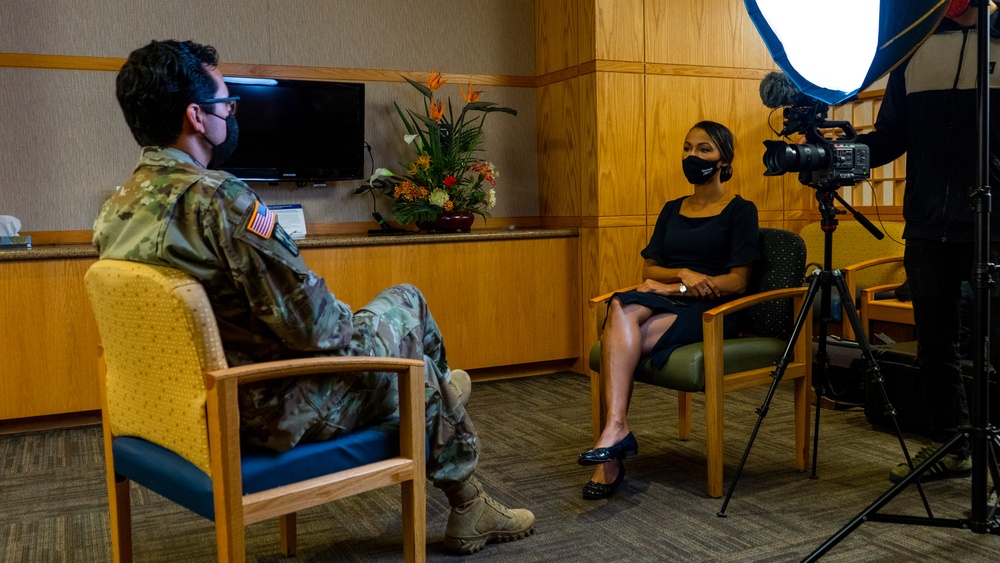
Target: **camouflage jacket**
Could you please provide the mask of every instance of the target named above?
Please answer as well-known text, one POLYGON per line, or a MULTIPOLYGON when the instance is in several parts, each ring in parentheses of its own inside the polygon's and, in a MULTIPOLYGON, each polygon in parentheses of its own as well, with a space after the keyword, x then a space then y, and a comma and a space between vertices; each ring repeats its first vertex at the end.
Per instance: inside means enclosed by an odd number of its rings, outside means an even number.
POLYGON ((213 307, 229 364, 237 365, 313 354, 317 352, 344 353, 352 336, 351 309, 328 292, 324 280, 307 268, 296 245, 253 191, 245 184, 226 172, 205 169, 186 153, 173 148, 145 147, 133 175, 103 206, 94 224, 93 242, 101 259, 120 259, 175 267, 197 278, 204 286, 213 307))

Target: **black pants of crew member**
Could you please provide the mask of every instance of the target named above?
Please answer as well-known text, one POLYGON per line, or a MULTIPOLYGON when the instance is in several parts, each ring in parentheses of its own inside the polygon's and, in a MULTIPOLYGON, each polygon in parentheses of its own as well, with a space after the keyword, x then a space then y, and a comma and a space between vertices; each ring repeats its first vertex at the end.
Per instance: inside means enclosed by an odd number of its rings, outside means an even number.
MULTIPOLYGON (((913 297, 915 324, 918 342, 918 359, 926 396, 926 403, 933 428, 930 438, 936 442, 946 442, 962 427, 969 424, 969 408, 961 373, 959 354, 961 319, 962 282, 970 279, 974 260, 973 244, 907 239, 904 257, 904 265, 913 297)), ((990 357, 993 364, 1000 360, 1000 300, 994 290, 991 305, 990 357)), ((967 441, 963 441, 957 454, 967 455, 969 451, 967 441)), ((991 261, 996 263, 995 255, 991 261)))

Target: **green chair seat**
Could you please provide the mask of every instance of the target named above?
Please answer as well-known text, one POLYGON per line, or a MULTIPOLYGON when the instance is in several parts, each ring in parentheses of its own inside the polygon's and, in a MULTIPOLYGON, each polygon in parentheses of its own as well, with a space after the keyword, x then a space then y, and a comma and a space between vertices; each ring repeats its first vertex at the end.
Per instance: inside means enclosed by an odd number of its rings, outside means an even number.
MULTIPOLYGON (((698 342, 681 347, 673 352, 662 369, 656 369, 648 357, 642 357, 634 373, 634 380, 684 392, 705 392, 703 343, 698 342)), ((741 338, 724 340, 724 355, 725 375, 774 366, 784 353, 787 342, 773 338, 755 337, 741 338)), ((600 373, 600 359, 601 343, 597 342, 592 346, 589 356, 589 365, 592 370, 600 373)))

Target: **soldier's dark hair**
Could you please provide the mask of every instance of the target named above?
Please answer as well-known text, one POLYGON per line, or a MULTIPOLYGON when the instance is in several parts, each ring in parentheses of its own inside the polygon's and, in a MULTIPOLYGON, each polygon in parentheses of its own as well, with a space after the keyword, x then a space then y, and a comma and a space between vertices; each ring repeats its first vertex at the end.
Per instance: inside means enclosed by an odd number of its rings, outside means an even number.
POLYGON ((701 129, 710 137, 720 153, 722 161, 728 164, 721 168, 720 177, 720 182, 727 182, 733 175, 732 163, 735 156, 735 143, 733 133, 726 127, 716 122, 706 120, 695 124, 691 129, 701 129))
POLYGON ((196 101, 214 98, 217 86, 204 66, 215 67, 218 63, 218 56, 215 48, 188 41, 155 41, 132 52, 118 74, 116 80, 116 95, 127 123, 136 141, 142 146, 163 146, 173 144, 181 133, 185 108, 196 101))

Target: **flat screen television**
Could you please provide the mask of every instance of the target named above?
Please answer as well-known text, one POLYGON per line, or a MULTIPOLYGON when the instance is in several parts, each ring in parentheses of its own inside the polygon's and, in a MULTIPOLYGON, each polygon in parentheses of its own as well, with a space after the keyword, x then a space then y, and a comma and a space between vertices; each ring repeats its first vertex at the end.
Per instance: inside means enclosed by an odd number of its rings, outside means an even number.
POLYGON ((363 178, 364 114, 364 84, 294 80, 254 79, 227 77, 226 81, 231 96, 241 96, 238 105, 239 140, 234 155, 220 167, 245 181, 265 181, 320 182, 363 178))

